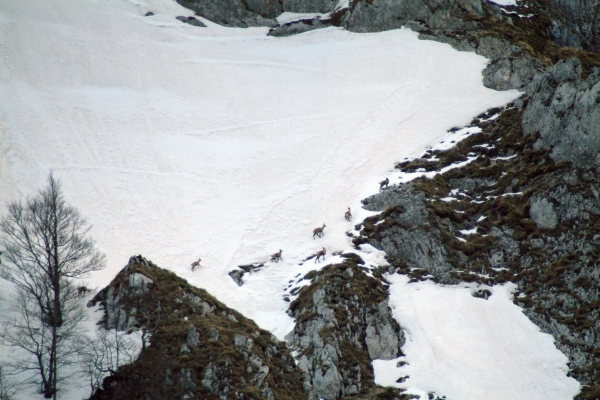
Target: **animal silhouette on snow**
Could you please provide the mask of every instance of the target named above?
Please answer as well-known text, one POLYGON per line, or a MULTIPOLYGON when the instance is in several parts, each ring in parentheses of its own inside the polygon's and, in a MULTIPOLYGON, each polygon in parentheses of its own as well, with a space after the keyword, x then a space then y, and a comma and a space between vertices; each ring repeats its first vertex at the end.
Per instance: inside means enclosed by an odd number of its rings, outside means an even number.
POLYGON ((386 179, 380 182, 379 181, 380 188, 378 189, 382 190, 385 186, 385 188, 388 188, 389 180, 390 179, 386 177, 386 179))
POLYGON ((195 271, 195 269, 200 267, 201 269, 200 261, 201 263, 201 259, 199 257, 198 261, 194 261, 191 265, 191 270, 194 271, 195 271))
POLYGON ((317 237, 323 237, 324 233, 323 231, 326 226, 325 223, 324 223, 322 227, 316 228, 313 231, 313 239, 315 239, 315 235, 317 237))
POLYGON ((352 215, 350 207, 348 207, 348 209, 345 214, 345 219, 349 221, 352 219, 352 215))
POLYGON ((275 262, 278 263, 281 259, 282 261, 282 251, 280 248, 279 252, 272 254, 271 258, 271 262, 275 262))
POLYGON ((322 257, 324 261, 326 250, 323 246, 322 250, 318 251, 315 255, 316 255, 315 263, 322 257))

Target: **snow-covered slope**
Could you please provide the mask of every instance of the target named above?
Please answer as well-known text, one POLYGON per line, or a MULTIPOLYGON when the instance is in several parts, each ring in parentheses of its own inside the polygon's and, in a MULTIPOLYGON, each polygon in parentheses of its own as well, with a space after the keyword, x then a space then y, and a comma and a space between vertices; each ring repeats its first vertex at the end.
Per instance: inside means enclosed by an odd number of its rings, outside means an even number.
POLYGON ((170 1, 151 0, 145 5, 122 1, 83 1, 9 2, 2 4, 2 143, 4 152, 1 185, 2 200, 29 193, 41 185, 51 167, 63 181, 69 200, 80 208, 94 225, 93 234, 109 258, 109 269, 93 277, 93 286, 105 286, 131 255, 139 253, 189 279, 260 323, 260 314, 285 307, 281 295, 263 302, 264 294, 282 287, 272 280, 269 286, 239 291, 226 272, 243 263, 268 261, 269 255, 282 248, 285 263, 268 267, 271 275, 290 270, 293 260, 304 258, 326 245, 330 252, 347 247, 345 232, 353 226, 342 217, 348 206, 358 211, 360 199, 379 188, 377 183, 395 162, 422 149, 453 126, 467 123, 479 112, 514 98, 516 93, 490 91, 482 87, 480 72, 486 60, 471 53, 459 53, 446 45, 418 40, 415 33, 406 30, 364 35, 329 29, 283 39, 265 37, 266 29, 195 28, 173 18, 191 13, 170 1), (325 239, 313 241, 312 230, 326 222, 325 239), (201 256, 203 269, 192 274, 188 265, 201 256), (142 16, 152 10, 156 16, 142 16))
POLYGON ((409 393, 419 394, 424 397, 430 391, 444 394, 449 399, 508 399, 519 400, 570 399, 579 391, 579 384, 573 378, 566 378, 568 360, 555 346, 551 334, 541 334, 539 330, 512 302, 512 290, 516 285, 510 283, 491 288, 492 296, 486 301, 470 295, 478 284, 466 284, 454 286, 440 286, 428 281, 409 285, 407 276, 394 275, 389 277, 391 283, 390 302, 394 315, 402 324, 407 336, 407 342, 403 348, 406 357, 388 361, 377 360, 373 363, 376 375, 376 382, 382 385, 408 388, 409 393), (396 383, 397 378, 408 377, 403 384, 396 383), (397 367, 398 361, 405 361, 405 366, 397 367))
POLYGON ((487 60, 472 53, 458 52, 443 44, 418 40, 415 32, 402 30, 371 34, 354 34, 338 29, 325 29, 287 38, 265 37, 267 29, 229 29, 205 22, 209 28, 198 28, 176 21, 175 16, 192 14, 169 0, 55 0, 51 2, 7 1, 0 3, 0 201, 29 194, 42 185, 50 168, 62 179, 68 199, 95 225, 92 234, 108 256, 109 268, 91 278, 91 287, 105 286, 132 254, 140 253, 162 267, 169 268, 283 338, 294 322, 285 314, 284 289, 289 280, 315 267, 312 261, 299 266, 300 261, 325 246, 329 253, 349 247, 345 233, 354 226, 342 217, 350 205, 357 221, 369 214, 360 210, 360 200, 378 189, 377 182, 384 178, 396 161, 415 154, 444 136, 449 128, 466 124, 478 113, 516 98, 517 92, 495 92, 482 86, 481 72, 487 60), (268 265, 258 274, 245 276, 246 284, 239 289, 226 273, 241 264, 269 261, 269 255, 282 248, 284 262, 268 265), (312 230, 326 222, 325 238, 313 240, 312 230), (193 273, 189 264, 201 256, 203 268, 193 273), (150 10, 156 15, 143 17, 150 10))

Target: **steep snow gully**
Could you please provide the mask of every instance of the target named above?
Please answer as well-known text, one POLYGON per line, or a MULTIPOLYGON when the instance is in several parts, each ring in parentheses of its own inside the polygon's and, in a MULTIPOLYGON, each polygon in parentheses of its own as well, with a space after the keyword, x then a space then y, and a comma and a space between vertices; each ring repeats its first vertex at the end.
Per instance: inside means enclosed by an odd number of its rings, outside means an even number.
MULTIPOLYGON (((55 0, 51 2, 5 1, 0 4, 0 201, 30 194, 40 186, 51 168, 61 178, 69 201, 78 206, 94 226, 92 233, 108 256, 108 269, 89 278, 89 285, 99 289, 109 282, 132 254, 139 253, 207 291, 281 338, 293 328, 293 321, 285 312, 284 289, 290 280, 315 268, 314 262, 301 261, 325 246, 329 254, 350 247, 345 232, 371 213, 361 209, 359 201, 378 190, 377 184, 397 161, 414 156, 446 136, 449 128, 466 125, 478 113, 517 98, 517 91, 498 92, 483 88, 481 72, 488 60, 469 52, 459 52, 444 44, 417 40, 417 34, 405 29, 373 34, 354 34, 334 27, 285 38, 266 37, 267 28, 233 29, 202 21, 209 27, 200 29, 175 19, 192 13, 170 0, 55 0), (239 288, 226 273, 241 264, 267 263, 261 272, 243 277, 247 283, 239 288), (312 239, 312 229, 327 223, 324 238, 312 239), (269 255, 283 249, 283 262, 269 263, 269 255), (192 273, 190 263, 201 257, 203 267, 192 273), (343 218, 348 206, 355 215, 352 223, 343 218)), ((526 354, 534 361, 520 368, 472 356, 470 365, 460 365, 460 358, 445 380, 455 380, 486 368, 490 373, 473 387, 465 384, 455 391, 453 399, 495 398, 494 374, 507 382, 521 374, 534 374, 537 388, 557 378, 563 382, 554 399, 570 399, 578 386, 565 376, 566 360, 559 352, 552 361, 556 366, 550 374, 543 358, 536 349, 526 354)), ((546 343, 549 338, 536 330, 520 336, 484 338, 489 345, 521 337, 546 343)), ((479 313, 477 307, 464 319, 470 324, 485 324, 503 310, 479 313)), ((425 382, 432 371, 414 366, 414 382, 425 382)), ((429 308, 411 311, 415 319, 429 319, 436 314, 429 308)), ((546 391, 522 388, 528 399, 543 398, 546 391)), ((447 325, 437 335, 451 338, 456 325, 447 325)), ((531 330, 533 326, 521 321, 514 329, 531 330)), ((523 319, 519 309, 507 303, 511 313, 523 319)), ((409 332, 418 341, 418 331, 409 332)), ((328 255, 325 262, 337 260, 328 255)))

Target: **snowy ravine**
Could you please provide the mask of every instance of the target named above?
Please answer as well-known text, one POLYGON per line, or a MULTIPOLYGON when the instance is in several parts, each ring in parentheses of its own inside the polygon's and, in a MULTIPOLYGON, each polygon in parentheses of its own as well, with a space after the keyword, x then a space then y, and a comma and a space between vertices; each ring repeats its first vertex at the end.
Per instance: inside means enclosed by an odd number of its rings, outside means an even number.
MULTIPOLYGON (((90 287, 105 287, 132 254, 140 254, 202 288, 281 338, 294 327, 282 295, 289 280, 316 267, 312 260, 299 267, 299 262, 325 246, 329 254, 350 247, 345 232, 371 213, 360 209, 360 200, 377 191, 378 183, 398 160, 415 155, 447 135, 447 129, 468 124, 472 117, 491 107, 505 104, 518 96, 518 92, 497 92, 482 87, 481 71, 488 60, 471 53, 459 52, 446 45, 417 39, 417 34, 405 29, 373 34, 355 34, 333 27, 286 38, 266 37, 267 28, 231 29, 205 22, 209 28, 192 27, 174 18, 192 13, 170 0, 125 1, 54 0, 50 2, 8 1, 0 4, 0 201, 30 194, 43 184, 50 168, 62 179, 68 200, 82 210, 94 227, 92 234, 108 257, 108 269, 89 278, 90 287), (226 273, 241 264, 265 262, 281 248, 284 262, 269 264, 258 274, 244 276, 245 285, 239 288, 226 273), (324 239, 312 240, 312 229, 327 223, 324 239), (203 268, 192 273, 189 263, 201 257, 203 268), (355 215, 352 224, 342 217, 349 206, 355 215), (150 10, 156 15, 143 17, 150 10)), ((491 368, 487 359, 474 368, 491 368)), ((460 391, 457 398, 478 398, 460 391)), ((548 341, 538 333, 538 340, 548 341)))

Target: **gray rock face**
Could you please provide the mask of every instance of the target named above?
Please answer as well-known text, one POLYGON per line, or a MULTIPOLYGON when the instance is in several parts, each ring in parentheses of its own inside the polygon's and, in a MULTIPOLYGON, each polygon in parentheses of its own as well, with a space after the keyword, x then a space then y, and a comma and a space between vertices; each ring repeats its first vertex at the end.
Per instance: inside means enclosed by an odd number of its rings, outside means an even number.
POLYGON ((189 346, 194 348, 198 348, 200 344, 200 337, 194 325, 190 325, 189 329, 188 330, 188 335, 186 341, 186 342, 189 346))
POLYGON ((476 54, 478 54, 493 60, 504 58, 511 56, 514 52, 520 51, 519 47, 505 40, 503 40, 493 36, 485 36, 479 40, 477 47, 475 50, 476 54))
POLYGON ((425 195, 414 190, 411 185, 405 185, 387 190, 363 200, 364 208, 373 211, 380 211, 396 207, 401 207, 403 212, 390 214, 386 219, 393 222, 376 227, 378 233, 367 241, 376 248, 385 251, 389 256, 407 263, 410 268, 421 268, 436 276, 443 281, 449 281, 450 264, 446 260, 446 252, 438 237, 438 232, 429 228, 428 223, 428 213, 425 206, 425 195))
POLYGON ((367 318, 368 324, 365 331, 366 335, 365 340, 369 356, 372 360, 377 359, 389 360, 397 357, 402 339, 394 328, 389 322, 391 317, 387 303, 382 302, 379 305, 377 313, 367 318))
POLYGON ((342 24, 346 29, 356 32, 374 32, 400 28, 409 22, 422 21, 430 29, 437 33, 450 32, 473 29, 477 27, 477 23, 463 19, 469 14, 481 16, 485 14, 480 0, 464 0, 441 2, 432 2, 420 0, 375 0, 371 2, 365 1, 356 2, 353 8, 344 17, 342 24))
MULTIPOLYGON (((105 310, 105 322, 104 327, 107 329, 129 330, 134 328, 138 322, 136 315, 137 311, 134 307, 127 313, 124 307, 124 299, 134 297, 140 297, 144 295, 148 292, 148 285, 153 284, 153 280, 138 272, 128 274, 128 284, 121 284, 117 289, 111 286, 108 290, 103 290, 92 300, 88 303, 88 307, 92 307, 99 301, 103 303, 105 310)), ((141 256, 130 257, 129 264, 122 270, 127 271, 129 265, 133 263, 147 266, 148 262, 141 256)))
POLYGON ((194 17, 190 16, 188 17, 178 16, 180 17, 176 17, 176 19, 193 26, 200 27, 207 27, 204 23, 194 17))
POLYGON ((182 368, 180 376, 180 386, 185 390, 192 390, 196 388, 196 384, 194 382, 191 371, 188 369, 182 368))
POLYGON ((581 64, 578 58, 560 61, 545 73, 536 75, 533 84, 531 99, 525 110, 522 121, 522 128, 525 134, 539 133, 540 137, 535 145, 535 149, 541 149, 550 150, 550 157, 557 162, 568 161, 579 167, 584 168, 590 166, 600 167, 600 106, 598 102, 600 95, 600 71, 596 70, 586 81, 580 81, 581 64))
POLYGON ((310 400, 323 398, 336 399, 360 393, 373 385, 371 368, 365 370, 364 365, 370 365, 372 359, 389 359, 398 357, 404 338, 399 327, 391 315, 387 302, 386 292, 374 278, 369 278, 355 266, 347 266, 343 265, 329 266, 318 272, 311 285, 302 289, 297 300, 291 304, 289 312, 298 321, 294 330, 286 337, 293 349, 299 353, 298 366, 305 374, 304 388, 310 400), (369 287, 370 298, 364 291, 364 287, 369 287))
POLYGON ((554 208, 553 204, 544 197, 538 197, 531 200, 530 213, 531 218, 539 228, 546 229, 552 229, 556 228, 558 218, 554 208))
POLYGON ((247 351, 251 350, 253 343, 252 339, 245 337, 241 335, 236 335, 234 339, 234 345, 238 351, 247 351))
POLYGON ((483 71, 484 79, 484 86, 497 90, 508 90, 512 89, 525 90, 531 82, 536 72, 543 69, 543 63, 527 54, 521 53, 514 57, 506 57, 493 60, 483 71))
MULTIPOLYGON (((572 150, 578 149, 578 142, 589 143, 586 136, 568 131, 594 117, 595 103, 587 115, 579 114, 581 121, 573 121, 573 116, 599 80, 593 76, 585 81, 578 80, 578 61, 566 61, 558 64, 546 73, 536 75, 535 80, 521 100, 521 107, 509 108, 494 122, 481 123, 482 134, 461 150, 455 148, 451 152, 478 153, 480 140, 495 144, 492 152, 485 151, 477 161, 461 170, 450 171, 436 176, 436 187, 453 192, 458 188, 466 197, 443 205, 441 192, 430 192, 426 181, 416 181, 413 186, 424 189, 432 196, 421 200, 427 205, 429 223, 416 226, 394 223, 399 218, 395 211, 389 210, 363 223, 362 235, 355 243, 365 240, 386 250, 391 266, 417 280, 427 278, 421 271, 408 268, 416 265, 411 252, 411 242, 420 242, 429 235, 440 247, 439 260, 447 259, 451 281, 477 281, 480 285, 471 293, 475 298, 488 299, 491 293, 487 288, 496 283, 511 281, 519 285, 514 300, 540 329, 552 335, 558 348, 569 358, 570 374, 583 384, 581 398, 595 398, 598 391, 600 356, 595 350, 600 344, 600 311, 597 306, 600 299, 600 267, 598 261, 600 250, 600 172, 592 156, 586 160, 572 150), (527 136, 537 132, 533 130, 522 132, 519 126, 536 124, 545 129, 536 137, 527 136), (511 157, 499 168, 486 157, 511 157), (459 231, 477 226, 476 234, 464 235, 459 231), (562 142, 570 136, 576 145, 567 146, 562 142), (544 118, 548 118, 555 124, 550 130, 544 118), (572 151, 568 158, 556 157, 567 154, 566 150, 572 151), (402 231, 411 231, 410 237, 402 231)), ((402 197, 390 189, 379 199, 369 199, 369 203, 383 207, 403 204, 391 197, 402 197)), ((425 266, 432 279, 444 281, 434 267, 425 266)), ((423 164, 417 159, 413 165, 403 164, 407 170, 423 164)))
POLYGON ((289 36, 294 35, 313 30, 318 29, 324 28, 330 26, 330 24, 322 22, 320 19, 308 19, 306 20, 302 20, 287 24, 282 25, 272 29, 269 31, 268 36, 281 37, 289 36))
POLYGON ((415 191, 413 186, 398 186, 381 192, 362 201, 364 208, 370 211, 382 211, 390 208, 401 207, 403 212, 398 217, 398 222, 416 227, 422 226, 428 223, 428 214, 425 205, 425 194, 415 191))
POLYGON ((549 28, 550 34, 556 43, 562 46, 566 46, 585 49, 591 51, 600 52, 600 23, 599 0, 550 0, 549 2, 554 9, 555 13, 551 18, 551 24, 549 28))
POLYGON ((134 295, 142 295, 148 292, 148 285, 153 283, 153 280, 140 273, 134 273, 129 276, 129 285, 130 289, 134 295))
POLYGON ((343 26, 350 31, 359 32, 374 32, 401 28, 408 20, 427 20, 433 15, 432 11, 427 7, 423 1, 419 0, 404 1, 398 0, 375 0, 372 2, 365 1, 357 2, 352 11, 346 14, 343 20, 343 26))
POLYGON ((191 352, 191 351, 188 346, 185 343, 181 345, 180 349, 180 353, 185 354, 190 354, 191 352))
POLYGON ((478 45, 473 49, 476 53, 490 59, 490 64, 486 67, 482 73, 484 77, 484 85, 495 90, 508 90, 512 89, 523 90, 530 84, 536 72, 543 69, 543 64, 538 60, 525 53, 517 46, 507 41, 491 36, 485 36, 479 40, 478 45))
POLYGON ((333 11, 336 7, 338 3, 338 0, 283 0, 282 4, 283 10, 287 12, 302 13, 328 13, 333 11))
POLYGON ((214 342, 215 342, 219 340, 219 332, 217 328, 213 327, 211 327, 210 330, 210 334, 209 341, 214 342))
POLYGON ((454 188, 456 188, 463 192, 471 192, 471 193, 477 189, 485 187, 490 187, 496 184, 496 180, 481 178, 454 178, 449 180, 450 185, 454 188))
POLYGON ((218 24, 233 27, 247 27, 262 26, 275 27, 278 23, 273 19, 283 12, 280 3, 275 0, 248 0, 244 1, 240 0, 180 0, 179 4, 194 11, 200 16, 218 24))
POLYGON ((244 274, 244 271, 240 270, 232 270, 234 271, 230 271, 229 274, 237 285, 240 286, 242 286, 244 282, 243 282, 242 278, 244 274))

